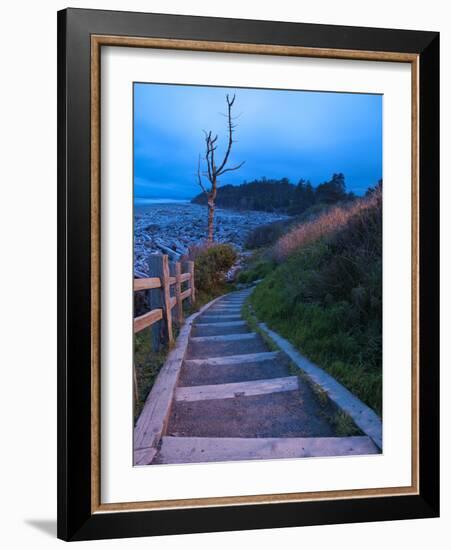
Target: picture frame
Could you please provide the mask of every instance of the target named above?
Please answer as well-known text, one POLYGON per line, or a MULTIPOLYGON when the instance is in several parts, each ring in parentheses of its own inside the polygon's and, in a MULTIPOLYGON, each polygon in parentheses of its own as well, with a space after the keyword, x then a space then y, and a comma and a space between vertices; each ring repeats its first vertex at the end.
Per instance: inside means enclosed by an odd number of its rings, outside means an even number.
POLYGON ((439 33, 431 32, 353 27, 78 9, 65 9, 58 14, 58 537, 65 540, 80 540, 251 529, 435 517, 439 514, 439 131, 439 33), (412 477, 410 486, 315 492, 230 496, 217 498, 175 499, 171 501, 102 503, 100 495, 100 299, 101 152, 100 131, 100 52, 103 47, 155 49, 298 57, 407 63, 411 66, 412 130, 411 134, 412 184, 412 477))

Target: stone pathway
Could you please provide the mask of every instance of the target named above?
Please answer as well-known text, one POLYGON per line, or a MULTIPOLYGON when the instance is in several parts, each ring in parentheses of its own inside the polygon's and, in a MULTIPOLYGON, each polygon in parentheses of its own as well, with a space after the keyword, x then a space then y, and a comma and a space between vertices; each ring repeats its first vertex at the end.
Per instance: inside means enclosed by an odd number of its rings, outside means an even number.
POLYGON ((241 309, 250 291, 244 290, 225 295, 196 319, 192 329, 187 352, 181 370, 166 430, 152 464, 163 464, 238 460, 373 454, 380 452, 368 436, 337 437, 329 419, 334 411, 329 404, 321 404, 307 382, 290 372, 288 360, 284 354, 270 350, 259 334, 251 331, 241 314, 241 309))

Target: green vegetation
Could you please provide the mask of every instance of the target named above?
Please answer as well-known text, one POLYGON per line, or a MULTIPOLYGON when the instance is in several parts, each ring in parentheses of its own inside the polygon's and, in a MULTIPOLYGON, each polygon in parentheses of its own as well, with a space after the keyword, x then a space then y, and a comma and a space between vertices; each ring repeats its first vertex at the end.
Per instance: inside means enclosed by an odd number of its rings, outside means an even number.
POLYGON ((356 425, 350 415, 343 410, 338 408, 331 400, 325 390, 310 380, 305 374, 301 374, 300 377, 309 383, 315 395, 323 410, 322 414, 334 428, 337 437, 342 437, 362 435, 361 430, 356 425))
POLYGON ((305 373, 301 374, 301 378, 305 381, 309 382, 313 392, 321 406, 325 408, 330 402, 329 396, 325 390, 320 386, 309 379, 305 373))
POLYGON ((357 427, 352 419, 346 412, 342 411, 337 411, 330 420, 334 427, 337 436, 342 437, 362 435, 362 431, 357 427))
POLYGON ((255 281, 262 279, 268 275, 276 266, 275 262, 265 257, 261 257, 257 255, 248 265, 248 268, 240 271, 236 279, 238 284, 249 284, 255 281))
POLYGON ((318 218, 316 227, 310 227, 306 237, 305 227, 295 228, 282 239, 289 237, 290 246, 282 248, 283 254, 275 254, 274 250, 281 250, 279 241, 273 249, 273 255, 279 261, 278 265, 261 255, 258 261, 239 277, 243 280, 254 280, 264 273, 264 280, 258 285, 251 298, 251 303, 258 317, 289 340, 302 352, 326 370, 378 413, 382 412, 382 233, 381 195, 377 192, 357 204, 352 211, 318 218))
POLYGON ((134 362, 138 392, 138 397, 134 404, 134 418, 137 419, 143 407, 148 394, 154 383, 157 376, 163 365, 169 350, 167 345, 163 347, 159 352, 153 352, 151 342, 151 328, 149 327, 134 335, 134 362))
POLYGON ((277 345, 267 333, 259 327, 258 321, 253 311, 253 309, 250 303, 246 302, 242 309, 242 318, 246 321, 248 326, 251 331, 258 333, 265 343, 270 351, 279 351, 280 349, 277 345))
MULTIPOLYGON (((302 179, 295 185, 286 178, 278 179, 268 179, 264 177, 250 182, 245 182, 239 186, 227 185, 217 188, 216 206, 222 208, 232 208, 242 210, 255 210, 275 212, 283 212, 293 216, 300 215, 314 205, 319 204, 328 205, 351 200, 355 198, 353 193, 346 193, 345 179, 343 173, 334 174, 330 180, 315 187, 308 181, 302 179)), ((207 198, 205 193, 201 193, 191 200, 194 203, 207 205, 207 198)))

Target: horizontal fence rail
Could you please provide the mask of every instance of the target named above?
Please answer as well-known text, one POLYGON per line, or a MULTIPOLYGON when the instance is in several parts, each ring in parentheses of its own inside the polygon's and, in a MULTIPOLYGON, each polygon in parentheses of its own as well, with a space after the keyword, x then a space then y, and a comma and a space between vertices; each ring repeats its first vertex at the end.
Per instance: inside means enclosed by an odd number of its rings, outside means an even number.
MULTIPOLYGON (((134 334, 148 327, 151 327, 151 342, 153 351, 159 351, 163 343, 173 343, 173 321, 179 328, 184 322, 183 304, 184 300, 188 299, 191 306, 195 301, 194 261, 169 263, 168 255, 151 255, 148 260, 150 277, 135 278, 133 286, 134 292, 143 291, 147 293, 147 301, 151 309, 145 313, 134 318, 134 334), (186 284, 187 288, 182 291, 182 284, 186 284)), ((135 399, 138 400, 138 386, 136 368, 134 368, 134 387, 135 399)))
POLYGON ((152 255, 149 260, 149 266, 152 277, 134 278, 134 291, 149 291, 148 301, 151 308, 147 313, 134 318, 134 333, 138 332, 150 326, 156 325, 153 338, 154 351, 158 350, 163 342, 173 342, 173 320, 180 326, 183 322, 183 301, 188 299, 192 306, 195 301, 194 268, 194 261, 170 263, 167 255, 152 255), (182 291, 182 283, 187 283, 187 289, 182 291), (176 308, 175 313, 171 311, 176 308), (183 267, 186 271, 182 272, 183 267))
POLYGON ((134 319, 134 331, 135 333, 140 331, 158 321, 163 319, 163 309, 154 309, 145 314, 139 316, 134 319))
POLYGON ((153 289, 160 288, 161 286, 161 281, 159 277, 155 277, 151 278, 148 278, 134 279, 134 291, 148 290, 153 289))

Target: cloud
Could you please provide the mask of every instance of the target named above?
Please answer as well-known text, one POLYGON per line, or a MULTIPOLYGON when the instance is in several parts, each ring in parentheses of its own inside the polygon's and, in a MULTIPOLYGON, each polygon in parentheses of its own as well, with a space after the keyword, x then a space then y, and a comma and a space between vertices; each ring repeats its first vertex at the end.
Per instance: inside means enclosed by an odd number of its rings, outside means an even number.
POLYGON ((235 184, 263 176, 272 177, 287 177, 296 182, 301 176, 317 184, 328 179, 333 172, 345 172, 348 188, 357 190, 373 185, 382 175, 382 97, 376 95, 244 89, 231 90, 226 88, 149 84, 134 84, 134 140, 135 196, 153 196, 159 193, 170 193, 184 198, 197 194, 199 189, 195 182, 198 155, 204 152, 203 130, 211 130, 219 135, 217 157, 221 157, 227 143, 227 121, 224 115, 226 93, 236 93, 235 114, 239 115, 230 162, 247 161, 241 170, 228 174, 224 182, 235 184))

